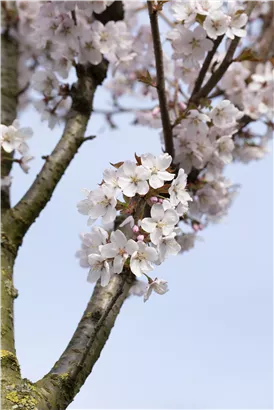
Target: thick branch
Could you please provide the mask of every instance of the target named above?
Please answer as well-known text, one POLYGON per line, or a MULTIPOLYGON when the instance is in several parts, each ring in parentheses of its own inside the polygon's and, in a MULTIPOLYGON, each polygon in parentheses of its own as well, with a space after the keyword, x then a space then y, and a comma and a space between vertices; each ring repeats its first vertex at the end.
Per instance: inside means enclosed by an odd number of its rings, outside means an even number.
MULTIPOLYGON (((9 404, 6 398, 7 392, 6 387, 20 381, 20 370, 16 355, 14 339, 14 300, 17 296, 17 292, 13 285, 13 269, 16 252, 12 244, 9 240, 8 233, 4 228, 3 223, 6 213, 10 207, 9 186, 0 186, 0 402, 3 409, 9 408, 9 404)), ((18 75, 17 71, 18 57, 18 46, 17 42, 10 34, 10 28, 16 29, 16 24, 17 12, 15 0, 9 0, 8 2, 0 4, 1 22, 5 27, 5 31, 0 33, 0 123, 8 126, 12 124, 16 117, 18 86, 18 75)), ((0 179, 7 177, 11 171, 12 161, 12 154, 5 153, 0 147, 0 179)))
POLYGON ((160 35, 158 21, 158 11, 153 8, 153 1, 147 1, 147 4, 149 13, 151 28, 154 50, 156 67, 157 81, 157 89, 159 101, 161 115, 161 119, 163 128, 163 132, 165 144, 165 151, 171 155, 174 159, 174 150, 172 130, 169 114, 165 86, 165 78, 164 69, 163 54, 160 35))
MULTIPOLYGON (((86 66, 78 65, 77 70, 78 82, 73 86, 72 93, 72 106, 68 114, 64 131, 62 137, 52 152, 48 157, 43 167, 30 188, 19 202, 10 212, 5 219, 5 224, 9 225, 12 224, 16 226, 12 239, 20 246, 23 238, 28 229, 39 215, 49 201, 54 190, 73 158, 84 141, 84 134, 92 111, 93 99, 97 86, 101 84, 106 77, 108 64, 105 59, 101 64, 97 66, 90 65, 86 66)), ((101 14, 97 16, 98 20, 106 19, 117 21, 123 18, 122 2, 116 1, 101 14)))
POLYGON ((99 67, 88 67, 78 66, 77 71, 79 80, 72 90, 72 106, 68 114, 64 131, 62 136, 53 151, 48 157, 43 167, 30 188, 19 202, 9 213, 3 222, 6 225, 14 224, 16 227, 12 233, 12 238, 19 246, 28 229, 39 215, 49 201, 56 186, 60 180, 73 158, 84 141, 84 134, 91 114, 94 95, 97 87, 106 76, 107 65, 104 61, 99 67))
POLYGON ((103 288, 97 283, 92 296, 79 324, 69 344, 64 352, 51 370, 43 379, 35 384, 43 396, 38 406, 40 410, 46 410, 49 403, 55 409, 65 409, 78 392, 88 376, 99 357, 102 350, 108 338, 122 305, 127 297, 129 289, 134 281, 134 275, 127 271, 125 271, 119 275, 115 275, 107 287, 103 288))
MULTIPOLYGON (((7 28, 1 36, 1 123, 8 126, 16 119, 18 87, 18 74, 17 70, 18 62, 18 43, 10 34, 10 30, 7 28)), ((12 161, 8 161, 13 157, 12 153, 7 153, 1 148, 1 177, 3 178, 9 175, 12 165, 12 161), (3 160, 3 154, 9 159, 3 160)), ((1 190, 1 207, 2 213, 10 207, 10 200, 9 187, 6 187, 1 190)), ((15 2, 10 2, 7 10, 2 10, 3 18, 5 18, 5 13, 8 12, 12 17, 10 22, 15 28, 16 24, 17 11, 15 2)), ((0 7, 4 8, 3 2, 0 7)))

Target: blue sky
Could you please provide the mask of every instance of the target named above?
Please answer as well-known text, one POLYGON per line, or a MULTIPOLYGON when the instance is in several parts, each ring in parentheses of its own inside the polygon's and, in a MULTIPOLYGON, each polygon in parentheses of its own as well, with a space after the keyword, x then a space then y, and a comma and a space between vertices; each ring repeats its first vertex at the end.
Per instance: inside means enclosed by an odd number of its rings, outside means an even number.
MULTIPOLYGON (((92 373, 69 409, 114 409, 145 408, 187 409, 272 409, 273 362, 272 357, 273 338, 272 327, 272 153, 263 160, 246 165, 236 164, 227 168, 226 175, 242 186, 225 222, 211 226, 201 233, 203 241, 198 242, 193 250, 178 257, 171 257, 155 271, 158 277, 168 279, 170 291, 164 296, 153 295, 145 305, 141 298, 132 297, 126 301, 110 337, 92 373)), ((92 292, 92 285, 86 282, 87 271, 80 267, 74 255, 80 244, 78 233, 88 230, 85 217, 77 213, 76 204, 82 197, 81 188, 93 189, 101 180, 103 171, 109 163, 133 158, 134 152, 141 154, 146 152, 161 153, 158 131, 129 125, 131 116, 124 115, 116 118, 120 129, 112 131, 107 128, 102 132, 103 119, 97 115, 89 124, 87 135, 94 134, 98 137, 83 146, 60 182, 49 204, 29 231, 19 252, 15 267, 15 285, 19 291, 19 297, 15 302, 16 345, 23 376, 33 381, 39 379, 50 369, 65 347, 74 331, 92 292)), ((12 202, 16 202, 34 179, 42 164, 41 156, 49 154, 62 132, 61 126, 52 132, 45 126, 41 125, 38 114, 30 108, 21 118, 22 125, 33 126, 35 136, 31 142, 31 150, 36 156, 28 176, 15 167, 13 173, 12 202)), ((102 92, 96 96, 98 105, 106 108, 102 92)))

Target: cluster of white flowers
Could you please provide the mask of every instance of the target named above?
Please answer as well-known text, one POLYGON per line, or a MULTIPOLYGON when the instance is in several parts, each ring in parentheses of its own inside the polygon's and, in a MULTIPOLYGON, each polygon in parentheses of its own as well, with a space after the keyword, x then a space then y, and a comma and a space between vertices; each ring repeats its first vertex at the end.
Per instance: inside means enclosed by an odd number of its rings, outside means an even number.
POLYGON ((191 0, 187 2, 176 1, 172 3, 171 10, 174 16, 177 21, 183 23, 185 27, 189 27, 196 22, 201 22, 205 30, 208 37, 215 39, 219 36, 226 34, 229 38, 233 39, 235 36, 242 37, 246 35, 245 26, 248 18, 241 7, 235 2, 228 2, 228 8, 226 11, 223 6, 223 0, 191 0))
MULTIPOLYGON (((20 63, 22 88, 30 82, 33 89, 43 94, 43 99, 34 101, 34 106, 41 114, 41 119, 47 121, 51 129, 64 118, 71 106, 71 99, 63 80, 67 79, 73 68, 77 63, 99 65, 104 58, 116 66, 124 62, 130 62, 136 54, 132 51, 133 39, 124 21, 109 21, 105 25, 96 19, 94 13, 101 14, 113 1, 49 1, 45 2, 38 2, 34 5, 26 2, 19 3, 19 29, 23 36, 20 42, 21 54, 20 63)), ((26 103, 26 99, 19 97, 22 105, 26 103)))
POLYGON ((16 158, 10 159, 16 162, 18 162, 24 172, 28 174, 29 168, 28 164, 33 158, 29 152, 29 147, 26 141, 33 136, 33 130, 29 127, 21 127, 19 122, 17 119, 13 121, 12 125, 8 126, 1 124, 0 126, 1 146, 5 152, 10 153, 14 152, 21 155, 21 158, 17 159, 16 158))
POLYGON ((260 120, 268 124, 266 132, 258 141, 258 134, 254 134, 251 129, 245 132, 246 138, 241 138, 237 137, 235 141, 235 148, 233 152, 233 157, 245 163, 255 159, 262 159, 267 152, 267 144, 272 135, 272 130, 271 123, 273 119, 274 110, 273 103, 274 69, 270 61, 257 64, 256 69, 254 73, 250 70, 250 66, 248 62, 241 63, 236 61, 231 65, 220 82, 220 87, 228 95, 230 100, 240 108, 242 112, 252 120, 260 120))
POLYGON ((223 100, 216 105, 211 111, 206 114, 197 110, 190 110, 187 116, 180 123, 175 130, 176 137, 174 141, 175 142, 176 162, 180 164, 188 174, 192 168, 199 169, 203 169, 207 164, 207 179, 211 176, 215 177, 221 173, 225 165, 231 162, 233 158, 232 153, 234 149, 233 135, 238 121, 243 115, 229 100, 223 100))
POLYGON ((136 156, 136 162, 128 161, 114 165, 114 169, 106 169, 103 174, 104 178, 103 183, 96 190, 86 192, 87 198, 78 203, 78 212, 88 216, 88 224, 93 224, 97 218, 102 217, 102 222, 107 224, 115 220, 119 211, 127 217, 119 228, 109 233, 102 228, 93 227, 91 233, 82 234, 82 249, 76 253, 82 267, 91 266, 88 281, 93 282, 101 278, 101 285, 106 287, 112 275, 121 273, 124 267, 128 268, 136 277, 147 276, 149 283, 149 289, 145 297, 147 301, 152 289, 161 294, 159 279, 153 281, 147 274, 154 269, 154 265, 160 264, 170 255, 177 255, 181 248, 176 238, 180 230, 177 225, 188 209, 188 204, 192 199, 186 189, 187 177, 183 169, 179 169, 176 179, 170 168, 172 160, 171 156, 167 154, 161 154, 158 158, 149 153, 140 157, 136 156), (122 231, 123 227, 129 224, 131 228, 129 237, 122 231), (119 196, 125 200, 120 201, 119 196))
POLYGON ((67 1, 58 1, 57 5, 61 13, 70 12, 76 9, 83 10, 85 11, 86 16, 91 17, 93 13, 100 14, 110 5, 114 2, 112 1, 99 0, 93 1, 78 1, 71 0, 67 1))
MULTIPOLYGON (((119 213, 126 217, 124 223, 111 233, 102 228, 92 226, 91 232, 82 235, 82 248, 77 253, 81 266, 91 268, 89 280, 94 281, 100 278, 102 285, 106 285, 112 275, 120 273, 123 268, 130 270, 138 277, 147 275, 148 285, 138 281, 131 293, 143 295, 146 301, 152 291, 161 294, 167 290, 167 283, 159 279, 152 280, 147 273, 168 256, 187 251, 193 247, 199 231, 211 221, 217 221, 225 215, 236 192, 235 186, 223 177, 223 168, 234 160, 245 162, 263 157, 267 151, 267 144, 270 138, 273 115, 273 67, 271 62, 252 64, 253 55, 247 47, 253 47, 251 36, 240 42, 233 61, 221 79, 206 97, 195 103, 190 98, 204 60, 213 47, 219 44, 203 80, 204 85, 220 65, 233 37, 246 37, 247 5, 236 1, 210 0, 168 1, 159 15, 160 25, 165 24, 169 27, 161 32, 167 104, 173 132, 175 153, 176 175, 170 170, 171 159, 166 153, 158 157, 148 154, 136 158, 136 162, 126 161, 104 171, 103 182, 96 190, 86 192, 86 198, 77 205, 80 213, 87 215, 89 226, 101 217, 103 224, 112 224, 119 213), (265 135, 260 135, 251 128, 254 121, 264 122, 265 135), (178 225, 186 224, 194 232, 185 232, 178 225), (168 7, 172 13, 165 14, 168 7)), ((158 100, 154 50, 148 14, 144 20, 144 2, 124 0, 124 21, 101 23, 97 18, 113 1, 75 1, 19 2, 18 40, 20 49, 19 82, 23 90, 29 83, 35 92, 21 92, 19 98, 21 106, 31 101, 51 129, 66 116, 71 105, 71 74, 77 64, 99 65, 103 59, 108 60, 110 68, 108 77, 104 84, 113 98, 114 113, 130 111, 118 99, 126 95, 150 102, 149 108, 132 109, 134 123, 161 130, 162 122, 158 100)), ((24 156, 18 162, 26 171, 29 158, 25 140, 29 135, 15 123, 11 126, 2 128, 2 148, 8 152, 15 151, 24 156)), ((259 1, 250 17, 251 33, 258 30, 259 24, 253 22, 254 16, 259 19, 270 11, 268 7, 259 1)), ((4 186, 11 182, 5 179, 4 186)))

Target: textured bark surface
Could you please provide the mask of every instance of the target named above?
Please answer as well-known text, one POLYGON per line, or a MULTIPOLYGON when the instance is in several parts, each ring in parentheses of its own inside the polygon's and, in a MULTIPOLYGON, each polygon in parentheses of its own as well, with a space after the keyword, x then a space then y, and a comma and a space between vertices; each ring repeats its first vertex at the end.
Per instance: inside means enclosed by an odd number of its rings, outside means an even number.
MULTIPOLYGON (((21 381, 20 372, 20 368, 16 356, 14 337, 14 300, 17 296, 17 292, 13 285, 13 271, 14 263, 17 252, 16 248, 9 238, 9 233, 1 228, 1 240, 2 244, 1 249, 1 374, 2 396, 1 404, 3 409, 11 409, 10 402, 7 398, 11 393, 13 389, 13 385, 21 381)), ((16 119, 18 84, 17 80, 18 50, 18 45, 7 29, 1 36, 1 123, 8 126, 16 119)), ((8 176, 11 170, 12 163, 9 159, 12 159, 13 154, 8 154, 1 149, 1 178, 8 176), (3 156, 8 159, 7 160, 3 160, 3 156)), ((1 214, 2 222, 10 206, 10 199, 9 188, 5 187, 1 192, 1 214)), ((15 3, 10 2, 9 9, 16 20, 16 8, 15 3)))
POLYGON ((119 275, 115 275, 107 287, 103 288, 97 283, 92 296, 73 336, 69 344, 50 372, 41 380, 34 385, 43 393, 43 399, 39 400, 38 405, 39 410, 46 410, 51 409, 62 410, 66 408, 76 395, 92 370, 102 351, 113 327, 116 319, 125 300, 128 296, 128 292, 135 279, 134 276, 127 271, 119 275))
MULTIPOLYGON (((18 83, 17 79, 18 75, 17 71, 18 61, 18 44, 10 35, 8 30, 1 34, 1 124, 10 126, 16 117, 18 87, 18 83)), ((8 176, 11 170, 12 162, 11 160, 13 155, 5 152, 1 149, 1 158, 4 156, 9 159, 5 160, 1 159, 1 178, 8 176)), ((2 212, 10 206, 9 189, 10 188, 6 187, 1 192, 1 208, 2 212)), ((14 3, 10 1, 10 10, 14 12, 14 17, 16 20, 16 8, 14 3)))

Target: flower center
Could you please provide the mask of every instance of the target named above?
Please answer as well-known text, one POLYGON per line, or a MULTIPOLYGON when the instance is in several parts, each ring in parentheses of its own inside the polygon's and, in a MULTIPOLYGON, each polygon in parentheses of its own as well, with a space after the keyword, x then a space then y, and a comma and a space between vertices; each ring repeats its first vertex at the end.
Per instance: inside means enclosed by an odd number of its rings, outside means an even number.
POLYGON ((194 38, 193 37, 191 44, 191 45, 193 49, 199 47, 200 45, 199 40, 198 40, 194 38))
POLYGON ((106 42, 108 39, 108 33, 107 32, 103 32, 100 34, 100 38, 101 42, 106 42))
POLYGON ((137 176, 131 176, 131 181, 134 185, 138 185, 136 184, 140 181, 137 176))

